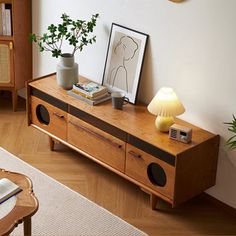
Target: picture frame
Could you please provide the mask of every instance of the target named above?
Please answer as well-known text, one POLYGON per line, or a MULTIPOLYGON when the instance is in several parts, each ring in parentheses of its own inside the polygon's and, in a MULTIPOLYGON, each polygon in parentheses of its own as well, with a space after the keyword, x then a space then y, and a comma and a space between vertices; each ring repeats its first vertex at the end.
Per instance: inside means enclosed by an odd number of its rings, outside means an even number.
POLYGON ((125 97, 127 97, 130 103, 136 104, 137 95, 139 84, 143 63, 148 37, 148 35, 115 23, 112 23, 110 33, 106 58, 104 69, 102 84, 107 87, 109 92, 119 92, 123 93, 125 97))

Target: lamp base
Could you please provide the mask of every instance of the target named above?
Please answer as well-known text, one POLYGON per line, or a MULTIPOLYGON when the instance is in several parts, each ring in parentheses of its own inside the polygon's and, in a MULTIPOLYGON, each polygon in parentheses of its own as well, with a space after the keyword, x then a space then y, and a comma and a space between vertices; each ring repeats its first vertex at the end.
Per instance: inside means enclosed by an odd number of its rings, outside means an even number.
POLYGON ((169 127, 174 124, 174 118, 172 116, 168 117, 166 117, 158 116, 156 119, 155 124, 156 128, 160 131, 163 132, 167 132, 169 131, 169 127))

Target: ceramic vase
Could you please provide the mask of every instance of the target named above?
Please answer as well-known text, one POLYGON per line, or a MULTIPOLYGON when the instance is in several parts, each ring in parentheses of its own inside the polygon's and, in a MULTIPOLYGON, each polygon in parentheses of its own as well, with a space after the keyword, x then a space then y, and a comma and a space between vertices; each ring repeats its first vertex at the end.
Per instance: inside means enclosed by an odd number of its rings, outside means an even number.
POLYGON ((73 84, 77 83, 78 81, 78 64, 74 62, 74 56, 71 54, 67 53, 60 55, 60 60, 58 64, 56 69, 57 73, 56 76, 58 85, 67 90, 72 89, 73 84))

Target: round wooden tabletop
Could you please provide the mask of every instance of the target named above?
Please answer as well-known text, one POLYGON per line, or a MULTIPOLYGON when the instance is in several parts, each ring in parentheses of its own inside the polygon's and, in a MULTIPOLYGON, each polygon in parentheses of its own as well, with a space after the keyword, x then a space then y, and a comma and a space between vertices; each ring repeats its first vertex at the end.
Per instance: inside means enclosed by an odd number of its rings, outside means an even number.
POLYGON ((31 216, 32 216, 37 212, 38 208, 38 201, 34 194, 31 180, 26 176, 22 174, 13 172, 7 171, 3 169, 0 169, 0 179, 2 178, 6 178, 10 180, 22 188, 23 192, 22 190, 16 197, 16 202, 14 208, 4 217, 0 219, 0 235, 7 235, 11 233, 16 226, 20 223, 24 222, 24 233, 31 234, 31 216))

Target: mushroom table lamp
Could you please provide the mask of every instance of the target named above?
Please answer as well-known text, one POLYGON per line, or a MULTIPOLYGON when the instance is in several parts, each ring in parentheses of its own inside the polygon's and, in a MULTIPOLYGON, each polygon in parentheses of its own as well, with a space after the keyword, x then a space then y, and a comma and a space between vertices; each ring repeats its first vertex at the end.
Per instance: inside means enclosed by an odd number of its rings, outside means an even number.
POLYGON ((166 87, 162 87, 157 93, 150 103, 147 108, 149 112, 157 116, 155 123, 156 128, 160 131, 164 132, 168 132, 169 131, 169 127, 174 124, 174 117, 183 113, 184 113, 185 109, 175 93, 172 88, 166 87))

